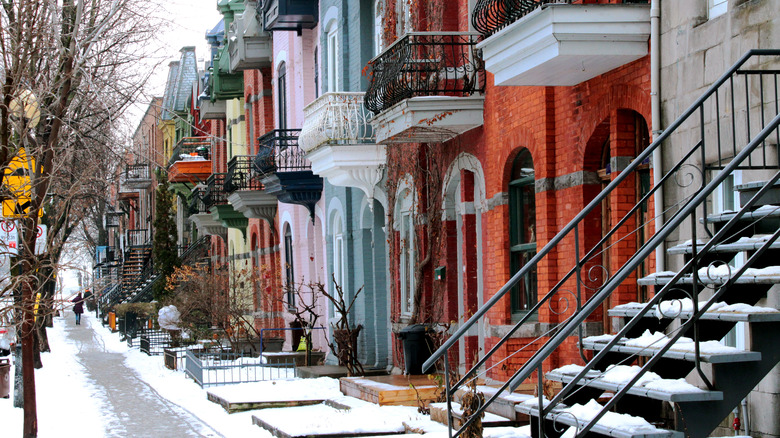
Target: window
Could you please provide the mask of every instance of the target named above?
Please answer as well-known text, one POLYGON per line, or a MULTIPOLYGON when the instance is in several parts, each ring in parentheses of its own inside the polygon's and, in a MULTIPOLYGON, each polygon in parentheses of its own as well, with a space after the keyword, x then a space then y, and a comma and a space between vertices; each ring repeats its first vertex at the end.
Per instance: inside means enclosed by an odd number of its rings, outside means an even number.
POLYGON ((708 16, 710 20, 726 13, 728 9, 728 0, 708 0, 708 16))
POLYGON ((409 0, 401 0, 397 1, 398 9, 397 13, 398 19, 398 35, 402 36, 407 33, 412 31, 411 20, 411 5, 409 0))
MULTIPOLYGON (((713 193, 713 214, 722 213, 730 211, 738 211, 740 208, 740 203, 735 191, 735 186, 742 184, 741 171, 736 171, 728 176, 716 189, 713 193)), ((726 335, 720 342, 727 346, 736 347, 742 349, 746 349, 745 338, 745 324, 740 322, 730 331, 726 335)), ((732 272, 743 266, 745 262, 745 253, 739 252, 728 264, 732 267, 732 272)))
POLYGON ((374 56, 378 55, 383 49, 383 28, 384 24, 383 15, 383 0, 375 0, 374 7, 374 56))
POLYGON ((318 48, 315 46, 313 59, 314 63, 314 82, 315 94, 315 98, 319 98, 319 71, 318 52, 318 48))
POLYGON ((279 66, 278 73, 277 85, 278 110, 279 114, 278 127, 280 129, 286 129, 287 125, 287 108, 286 65, 283 61, 279 66))
POLYGON ((345 285, 344 270, 344 254, 343 231, 341 216, 337 213, 334 218, 332 224, 333 236, 332 240, 333 248, 333 275, 339 286, 343 289, 345 285))
MULTIPOLYGON (((514 160, 512 172, 512 180, 509 184, 510 243, 510 272, 512 276, 524 267, 536 253, 535 200, 535 183, 533 163, 531 155, 527 149, 523 149, 514 160)), ((511 305, 513 313, 523 312, 532 308, 537 298, 536 271, 535 267, 518 285, 514 287, 511 293, 511 305)))
POLYGON ((415 259, 413 215, 411 211, 401 211, 400 230, 400 290, 401 314, 411 314, 412 312, 414 289, 415 284, 414 281, 415 259))
POLYGON ((327 87, 329 92, 338 91, 339 73, 339 57, 340 57, 338 49, 338 33, 337 26, 333 24, 327 34, 327 87))
POLYGON ((284 240, 285 262, 284 268, 285 272, 286 299, 288 307, 295 307, 295 287, 294 264, 293 243, 291 230, 289 224, 285 225, 284 240))

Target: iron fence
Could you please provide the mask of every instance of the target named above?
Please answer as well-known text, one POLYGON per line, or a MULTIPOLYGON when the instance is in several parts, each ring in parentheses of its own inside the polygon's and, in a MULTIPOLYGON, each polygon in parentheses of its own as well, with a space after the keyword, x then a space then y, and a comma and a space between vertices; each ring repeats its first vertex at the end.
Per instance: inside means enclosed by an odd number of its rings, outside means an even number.
POLYGON ((170 334, 166 331, 155 329, 144 329, 139 330, 140 346, 140 351, 150 356, 157 355, 163 355, 164 349, 170 347, 172 341, 170 334))
POLYGON ((263 357, 254 357, 228 351, 208 351, 186 350, 185 370, 187 375, 202 387, 271 380, 290 379, 294 378, 296 374, 296 365, 294 361, 268 364, 263 357))
POLYGON ((225 193, 231 193, 237 190, 262 190, 262 185, 260 182, 259 174, 255 170, 253 162, 255 157, 247 155, 239 155, 232 157, 228 164, 228 171, 225 178, 224 189, 225 193))
POLYGON ((420 96, 465 96, 484 91, 485 85, 484 63, 480 52, 475 48, 481 36, 476 33, 430 32, 414 32, 406 34, 395 42, 369 63, 369 84, 365 97, 366 108, 377 115, 405 99, 420 96))
POLYGON ((258 153, 255 157, 254 162, 255 168, 259 173, 264 174, 279 172, 287 172, 311 170, 311 163, 305 158, 305 154, 299 147, 298 138, 302 129, 275 129, 267 133, 258 139, 258 153))

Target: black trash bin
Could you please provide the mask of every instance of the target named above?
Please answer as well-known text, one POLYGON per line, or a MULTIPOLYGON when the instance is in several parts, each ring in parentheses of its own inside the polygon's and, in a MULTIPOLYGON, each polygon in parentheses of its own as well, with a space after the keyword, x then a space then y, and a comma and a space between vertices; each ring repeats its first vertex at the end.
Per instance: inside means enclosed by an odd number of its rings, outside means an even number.
POLYGON ((427 333, 431 329, 423 324, 416 324, 403 328, 398 335, 403 342, 405 369, 405 374, 410 375, 418 375, 422 374, 422 365, 432 354, 432 344, 430 338, 427 333))

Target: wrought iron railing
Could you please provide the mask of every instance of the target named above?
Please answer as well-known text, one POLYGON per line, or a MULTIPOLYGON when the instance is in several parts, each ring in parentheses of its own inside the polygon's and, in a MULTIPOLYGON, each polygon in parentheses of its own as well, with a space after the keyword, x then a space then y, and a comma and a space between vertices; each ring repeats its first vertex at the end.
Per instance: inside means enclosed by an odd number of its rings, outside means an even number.
POLYGON ((227 194, 224 189, 225 179, 226 173, 216 173, 209 176, 206 183, 207 187, 203 197, 203 204, 206 211, 208 211, 212 206, 219 205, 223 205, 227 203, 227 194))
MULTIPOLYGON (((472 23, 474 28, 484 36, 489 36, 517 21, 531 12, 548 4, 563 4, 582 3, 582 0, 478 0, 474 8, 472 15, 472 23)), ((647 3, 647 0, 622 0, 622 3, 647 3)))
POLYGON ((699 307, 699 293, 704 291, 699 271, 714 245, 739 237, 729 231, 780 178, 780 167, 769 149, 780 140, 780 70, 754 68, 742 69, 744 65, 767 66, 769 56, 776 63, 780 57, 780 50, 752 50, 744 56, 629 164, 581 211, 449 338, 422 366, 425 373, 443 358, 448 402, 459 388, 488 372, 483 367, 503 367, 515 353, 502 357, 506 342, 527 322, 532 322, 542 312, 555 314, 560 321, 534 341, 546 340, 543 344, 514 347, 518 352, 528 348, 533 352, 500 388, 468 418, 464 418, 457 436, 506 390, 513 391, 523 382, 535 375, 538 386, 538 411, 543 418, 550 414, 572 395, 585 377, 661 300, 674 298, 681 290, 693 298, 693 314, 659 351, 643 365, 639 373, 611 397, 600 412, 580 425, 576 432, 578 438, 588 434, 600 418, 619 401, 683 334, 693 334, 695 369, 704 382, 710 386, 700 363, 698 320, 780 235, 779 229, 739 268, 733 268, 733 275, 712 287, 712 297, 699 307), (589 317, 599 316, 605 302, 620 285, 640 273, 645 262, 673 233, 691 232, 693 252, 689 260, 602 349, 589 362, 583 351, 583 325, 589 317), (559 266, 566 261, 560 258, 559 243, 569 247, 570 270, 562 270, 551 289, 515 324, 453 385, 450 380, 448 353, 508 293, 551 256, 559 266), (587 222, 603 203, 629 187, 636 194, 634 185, 648 158, 673 136, 679 141, 687 141, 690 146, 641 199, 614 221, 613 228, 599 236, 585 236, 587 222), (725 180, 739 170, 757 171, 759 176, 773 175, 762 189, 724 225, 708 223, 708 199, 725 180), (578 336, 580 353, 586 365, 551 401, 544 400, 544 367, 550 367, 550 357, 573 336, 578 336), (659 190, 677 193, 681 199, 661 213, 667 221, 642 244, 621 260, 611 254, 609 266, 602 266, 610 247, 636 240, 657 218, 642 216, 641 211, 659 190), (700 245, 696 233, 704 233, 710 240, 700 245))
POLYGON ((311 163, 306 159, 303 151, 299 148, 298 140, 301 129, 275 129, 267 133, 258 139, 258 153, 254 160, 255 169, 261 174, 267 174, 277 172, 284 172, 303 171, 311 169, 311 163))
POLYGON ((126 165, 125 172, 125 178, 127 182, 130 182, 150 179, 150 168, 149 164, 141 163, 137 163, 135 164, 130 164, 126 165))
POLYGON ((261 190, 262 186, 259 173, 255 171, 254 162, 255 157, 247 155, 236 155, 228 163, 228 170, 225 178, 224 191, 229 194, 237 190, 261 190))
POLYGON ((299 145, 306 153, 322 144, 347 145, 374 143, 374 136, 372 127, 368 121, 371 115, 364 105, 364 92, 330 92, 324 94, 304 108, 304 122, 299 139, 299 145))
POLYGON ((126 231, 126 241, 128 246, 144 246, 149 244, 149 229, 130 229, 126 231))
POLYGON ((120 211, 109 211, 105 213, 105 228, 119 227, 120 218, 124 213, 120 211))
POLYGON ((391 45, 369 63, 369 84, 365 99, 366 108, 377 114, 408 98, 419 96, 465 96, 484 91, 485 85, 484 63, 476 46, 481 36, 477 33, 427 32, 413 32, 406 34, 391 45))
POLYGON ((208 257, 208 252, 210 248, 210 236, 201 236, 196 242, 192 244, 181 254, 180 258, 182 266, 194 266, 201 260, 208 257))
POLYGON ((199 156, 207 160, 210 159, 211 141, 209 137, 204 136, 202 137, 186 137, 181 139, 177 144, 172 153, 167 166, 169 166, 178 161, 182 160, 182 155, 199 156))
POLYGON ((188 214, 191 215, 196 214, 203 213, 208 211, 204 203, 204 197, 206 193, 206 188, 196 187, 198 188, 193 189, 190 196, 190 202, 188 206, 188 214))

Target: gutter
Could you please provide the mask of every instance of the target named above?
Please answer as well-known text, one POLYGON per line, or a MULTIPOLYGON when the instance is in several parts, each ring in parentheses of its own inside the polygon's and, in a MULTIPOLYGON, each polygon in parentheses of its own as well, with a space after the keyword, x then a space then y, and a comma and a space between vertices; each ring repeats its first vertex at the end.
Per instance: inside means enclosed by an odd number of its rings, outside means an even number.
MULTIPOLYGON (((660 0, 651 0, 650 15, 650 22, 651 26, 650 35, 651 89, 651 112, 652 136, 654 141, 662 133, 661 124, 660 101, 660 0)), ((664 202, 663 189, 661 188, 654 195, 654 219, 656 232, 664 225, 663 213, 664 209, 664 202)), ((662 167, 663 159, 663 147, 657 147, 652 156, 653 179, 654 183, 660 181, 664 175, 662 167)), ((665 244, 663 243, 655 249, 656 263, 656 272, 665 271, 665 244)))

